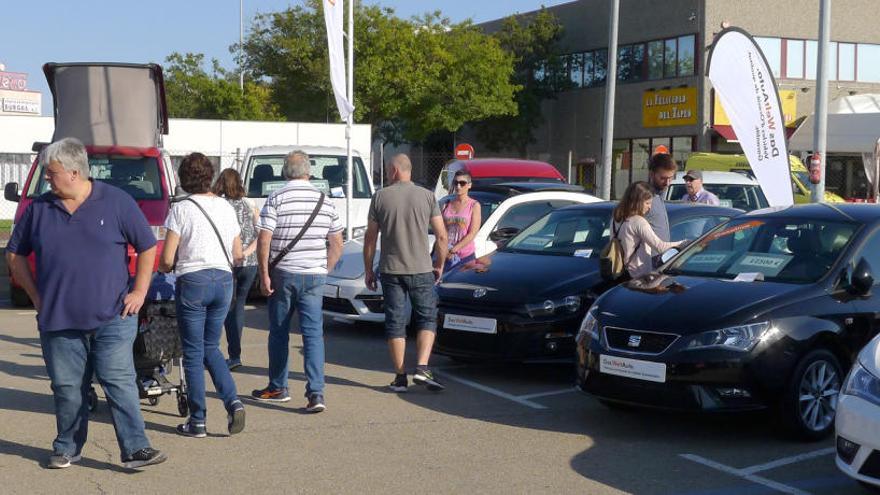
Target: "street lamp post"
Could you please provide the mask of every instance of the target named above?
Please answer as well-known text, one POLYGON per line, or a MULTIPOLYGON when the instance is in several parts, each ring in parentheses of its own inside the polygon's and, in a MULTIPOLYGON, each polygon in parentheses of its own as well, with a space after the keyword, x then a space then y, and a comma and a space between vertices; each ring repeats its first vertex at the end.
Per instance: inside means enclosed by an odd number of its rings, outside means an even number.
POLYGON ((601 197, 605 199, 611 199, 611 181, 613 162, 613 131, 614 123, 617 62, 617 44, 618 32, 619 0, 611 0, 611 10, 609 22, 609 43, 606 82, 605 115, 603 145, 603 163, 602 190, 601 197))
POLYGON ((819 182, 811 186, 811 201, 815 203, 824 201, 825 191, 825 175, 827 127, 828 85, 828 53, 830 34, 830 20, 831 0, 820 0, 819 32, 817 73, 817 86, 814 115, 815 119, 813 142, 813 150, 819 160, 819 182))

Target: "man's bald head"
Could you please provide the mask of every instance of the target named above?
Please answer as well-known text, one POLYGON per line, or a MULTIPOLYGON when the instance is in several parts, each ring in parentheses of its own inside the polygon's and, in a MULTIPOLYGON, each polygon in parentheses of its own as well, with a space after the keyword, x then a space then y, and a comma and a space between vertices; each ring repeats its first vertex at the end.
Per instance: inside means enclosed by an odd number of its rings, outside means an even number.
POLYGON ((401 172, 412 172, 412 165, 410 160, 408 156, 404 153, 400 153, 393 156, 390 161, 390 166, 396 169, 401 172))
POLYGON ((408 156, 402 152, 393 156, 389 161, 387 167, 388 176, 391 182, 395 182, 399 180, 406 181, 410 180, 412 169, 412 165, 408 156))

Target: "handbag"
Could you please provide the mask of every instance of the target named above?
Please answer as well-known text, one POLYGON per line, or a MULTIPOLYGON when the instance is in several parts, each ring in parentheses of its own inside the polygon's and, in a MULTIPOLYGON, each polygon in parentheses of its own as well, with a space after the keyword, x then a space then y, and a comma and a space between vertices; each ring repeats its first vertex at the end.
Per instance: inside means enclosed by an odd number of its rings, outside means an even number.
POLYGON ((323 205, 325 198, 325 194, 321 193, 320 194, 317 205, 306 222, 300 230, 295 238, 283 249, 281 251, 269 264, 268 269, 271 272, 275 267, 281 261, 283 257, 287 255, 302 237, 311 225, 315 219, 323 205))

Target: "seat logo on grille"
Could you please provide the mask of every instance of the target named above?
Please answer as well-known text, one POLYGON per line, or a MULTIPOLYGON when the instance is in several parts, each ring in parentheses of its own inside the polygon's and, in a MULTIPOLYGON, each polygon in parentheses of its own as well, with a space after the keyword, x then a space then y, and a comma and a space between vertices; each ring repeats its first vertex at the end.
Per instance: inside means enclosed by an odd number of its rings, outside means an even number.
POLYGON ((627 345, 630 347, 636 348, 640 346, 641 340, 641 336, 637 335, 630 335, 628 339, 627 345))
POLYGON ((487 291, 485 288, 478 288, 474 290, 473 295, 474 298, 478 298, 482 297, 486 295, 487 291))

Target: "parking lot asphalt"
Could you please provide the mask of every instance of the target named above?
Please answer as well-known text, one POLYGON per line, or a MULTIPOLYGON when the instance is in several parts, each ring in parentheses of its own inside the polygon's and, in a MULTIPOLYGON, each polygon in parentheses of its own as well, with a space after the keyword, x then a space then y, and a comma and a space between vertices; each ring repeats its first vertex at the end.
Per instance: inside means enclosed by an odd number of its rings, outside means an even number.
MULTIPOLYGON (((9 307, 8 296, 0 294, 0 493, 98 493, 187 491, 193 493, 444 493, 542 493, 727 495, 732 494, 856 494, 868 492, 835 469, 832 442, 800 443, 780 437, 766 414, 725 416, 685 415, 639 410, 611 410, 572 388, 572 367, 558 364, 513 365, 461 364, 438 356, 432 364, 447 390, 438 394, 413 386, 407 394, 391 394, 384 389, 393 377, 380 327, 325 322, 328 411, 314 416, 304 413, 301 341, 295 334, 291 340, 291 403, 266 405, 247 401, 247 427, 242 434, 227 438, 222 405, 209 387, 208 418, 209 439, 193 439, 177 436, 173 429, 180 421, 173 396, 163 396, 157 406, 141 405, 153 445, 169 453, 168 462, 136 472, 121 468, 109 411, 101 390, 83 461, 67 470, 51 471, 42 467, 55 431, 52 397, 41 354, 33 310, 9 307)), ((247 310, 243 352, 244 366, 233 374, 241 396, 266 385, 266 307, 258 303, 247 310)))

